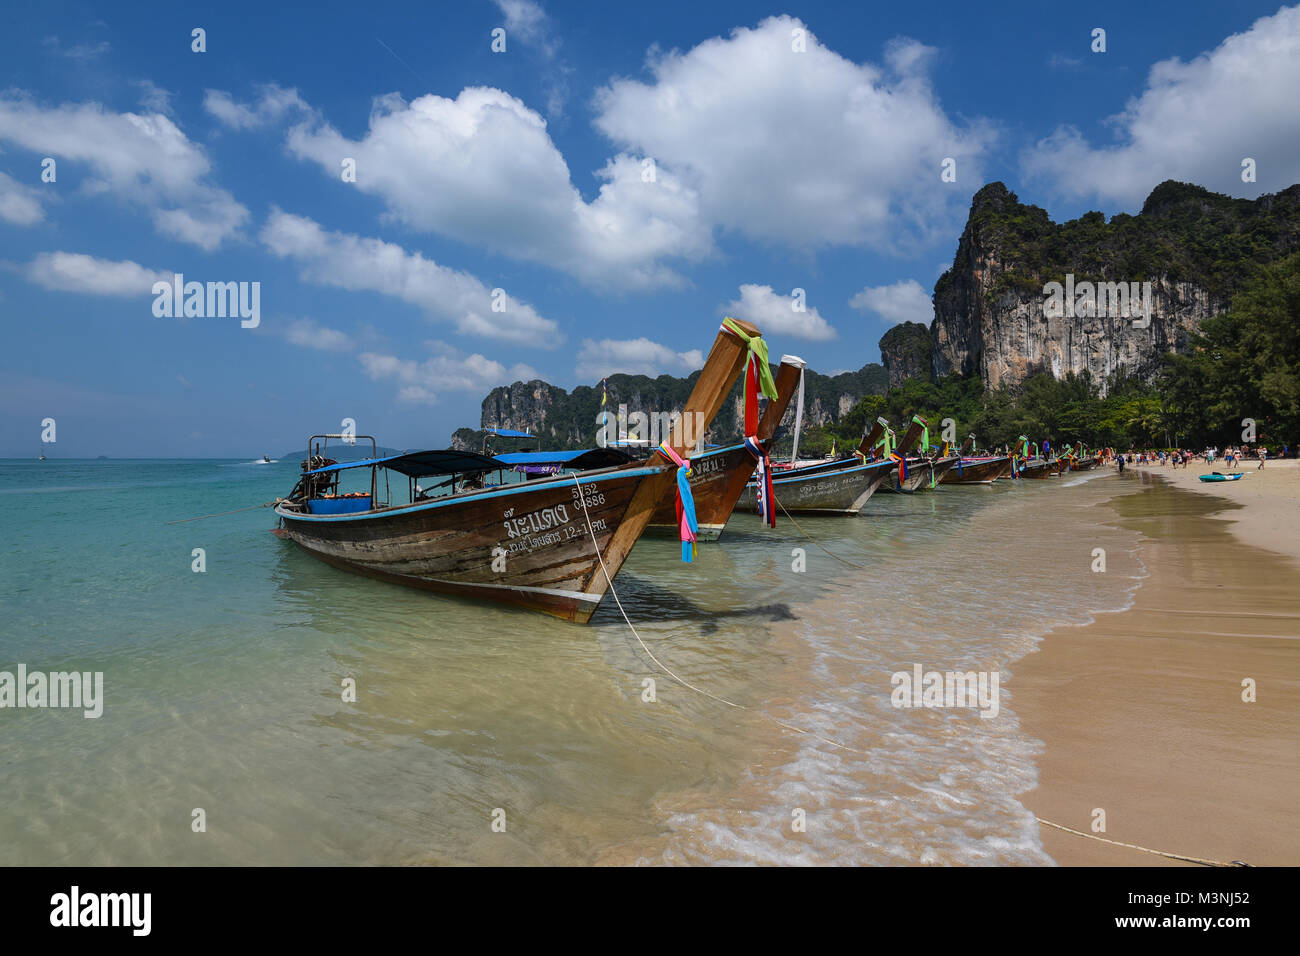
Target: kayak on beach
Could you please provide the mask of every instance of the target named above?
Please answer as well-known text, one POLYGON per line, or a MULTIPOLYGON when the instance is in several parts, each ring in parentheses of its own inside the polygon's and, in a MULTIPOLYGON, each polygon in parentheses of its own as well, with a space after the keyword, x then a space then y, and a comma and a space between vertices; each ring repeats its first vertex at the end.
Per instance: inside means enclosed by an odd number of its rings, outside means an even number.
POLYGON ((1226 474, 1215 472, 1208 475, 1200 475, 1199 480, 1203 482, 1234 481, 1242 478, 1244 473, 1226 474))

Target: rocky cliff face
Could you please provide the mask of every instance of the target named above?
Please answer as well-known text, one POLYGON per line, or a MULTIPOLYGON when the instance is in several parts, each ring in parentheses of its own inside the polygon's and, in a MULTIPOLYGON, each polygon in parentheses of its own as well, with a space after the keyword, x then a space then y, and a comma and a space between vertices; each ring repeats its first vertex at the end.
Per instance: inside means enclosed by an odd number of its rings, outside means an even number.
POLYGON ((937 378, 953 372, 979 375, 989 387, 1015 386, 1034 373, 1047 372, 1056 377, 1087 372, 1105 388, 1107 377, 1120 370, 1147 379, 1158 369, 1163 353, 1186 350, 1189 334, 1206 318, 1223 312, 1257 263, 1279 258, 1300 247, 1300 186, 1255 201, 1235 200, 1186 184, 1166 183, 1155 189, 1139 216, 1116 215, 1108 224, 1100 212, 1058 226, 1040 208, 1023 204, 999 182, 977 192, 953 264, 935 286, 935 317, 931 327, 931 375, 937 378), (1088 290, 1100 283, 1149 283, 1150 321, 1146 328, 1102 303, 1089 314, 1088 290), (1050 281, 1062 284, 1059 311, 1044 288, 1050 281), (1071 304, 1063 293, 1073 286, 1075 296, 1071 304))
POLYGON ((896 386, 913 377, 927 377, 931 374, 932 360, 932 345, 930 329, 926 325, 908 321, 891 328, 878 342, 884 366, 887 371, 890 386, 896 386))
MULTIPOLYGON (((526 431, 539 437, 544 448, 592 447, 599 427, 601 389, 581 385, 570 392, 539 380, 494 388, 482 402, 481 429, 504 428, 526 431)), ((868 394, 883 394, 888 380, 884 368, 874 363, 855 371, 828 377, 808 369, 805 380, 804 427, 836 422, 868 394)), ((608 377, 608 409, 612 431, 616 426, 619 404, 626 405, 629 413, 680 413, 699 373, 683 378, 664 375, 657 378, 617 374, 608 377)), ((706 442, 724 444, 736 442, 743 438, 743 396, 739 382, 706 434, 706 442)), ((479 450, 482 446, 482 433, 460 428, 452 438, 453 448, 479 450)), ((782 422, 786 428, 793 428, 795 409, 793 401, 782 422)))

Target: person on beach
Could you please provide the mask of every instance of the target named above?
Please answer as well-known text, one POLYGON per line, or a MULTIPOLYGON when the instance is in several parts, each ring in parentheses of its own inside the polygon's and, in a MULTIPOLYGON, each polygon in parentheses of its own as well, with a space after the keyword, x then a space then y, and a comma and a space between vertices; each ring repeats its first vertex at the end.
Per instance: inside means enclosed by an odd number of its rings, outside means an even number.
POLYGON ((1257 470, 1262 470, 1265 466, 1268 453, 1266 447, 1261 444, 1259 447, 1258 452, 1259 462, 1257 470))

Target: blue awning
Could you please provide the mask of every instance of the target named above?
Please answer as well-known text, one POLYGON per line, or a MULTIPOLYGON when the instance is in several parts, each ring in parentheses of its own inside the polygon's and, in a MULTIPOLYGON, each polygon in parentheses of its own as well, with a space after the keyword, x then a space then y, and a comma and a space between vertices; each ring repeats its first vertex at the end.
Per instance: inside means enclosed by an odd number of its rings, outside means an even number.
POLYGON ((447 449, 420 451, 382 458, 366 459, 341 463, 324 467, 306 473, 317 474, 361 467, 380 466, 410 477, 420 477, 447 474, 481 472, 501 469, 506 466, 496 459, 471 452, 465 452, 447 449))
POLYGON ((496 454, 496 460, 512 467, 549 466, 560 468, 589 469, 622 465, 632 460, 628 455, 611 448, 563 451, 496 454))
POLYGON ((521 438, 535 438, 535 436, 523 431, 507 429, 485 429, 486 434, 500 437, 521 438))

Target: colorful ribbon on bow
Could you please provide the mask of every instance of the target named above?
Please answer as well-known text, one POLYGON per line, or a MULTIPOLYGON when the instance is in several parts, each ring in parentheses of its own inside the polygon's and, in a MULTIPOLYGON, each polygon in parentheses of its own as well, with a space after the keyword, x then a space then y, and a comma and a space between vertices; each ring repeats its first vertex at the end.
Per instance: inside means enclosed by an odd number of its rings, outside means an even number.
POLYGON ((769 527, 775 528, 775 498, 770 463, 766 447, 754 437, 745 437, 744 446, 757 460, 755 494, 758 514, 769 527))
POLYGON ((905 457, 900 455, 891 453, 889 457, 898 463, 898 479, 900 484, 907 479, 908 471, 905 457))
POLYGON ((691 472, 689 459, 684 459, 666 442, 662 442, 658 450, 678 466, 676 475, 677 485, 677 492, 675 504, 680 536, 682 544, 682 561, 689 563, 695 558, 698 527, 694 503, 689 481, 691 472))
POLYGON ((741 327, 735 319, 727 317, 722 320, 722 328, 737 336, 748 348, 745 377, 745 418, 744 431, 747 436, 755 435, 758 421, 758 395, 760 391, 770 400, 776 399, 778 394, 769 363, 767 342, 760 336, 752 336, 741 327))

